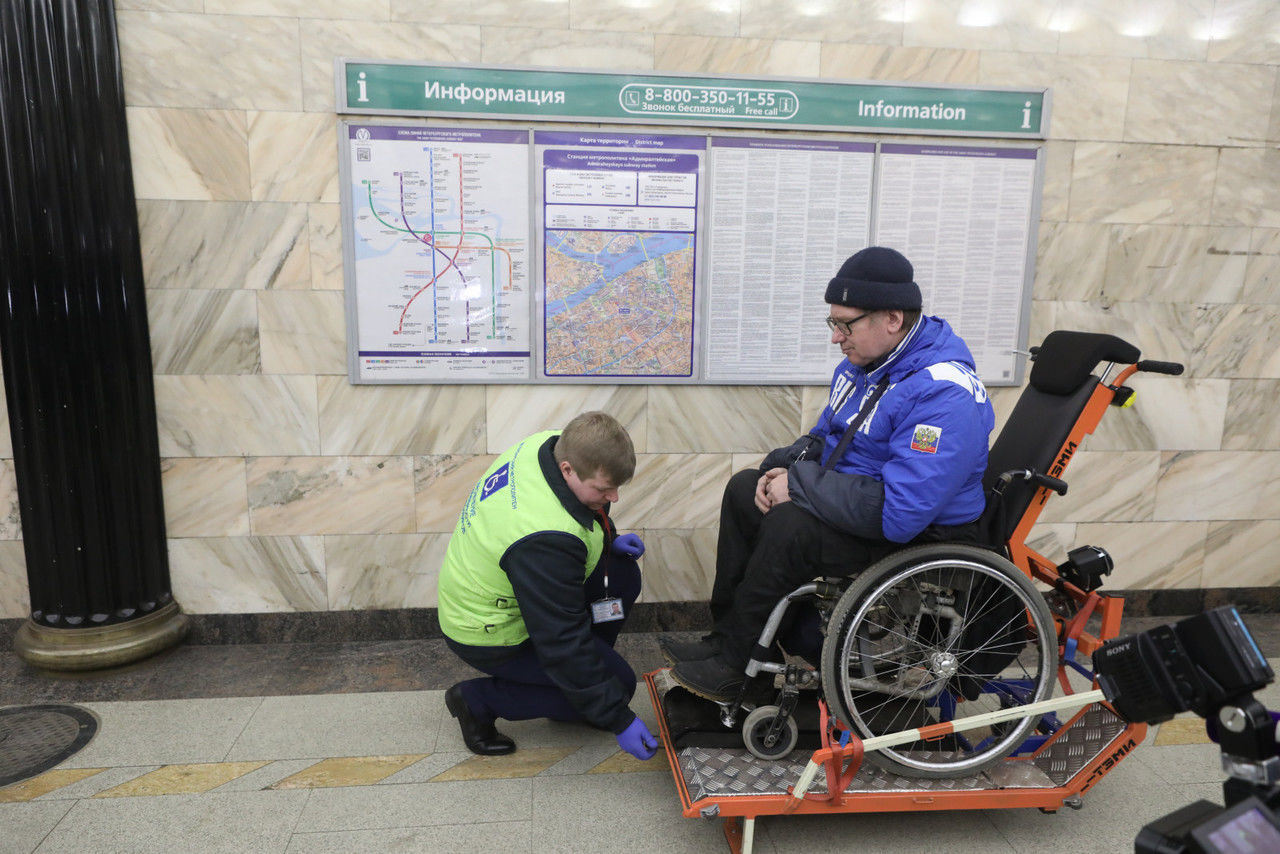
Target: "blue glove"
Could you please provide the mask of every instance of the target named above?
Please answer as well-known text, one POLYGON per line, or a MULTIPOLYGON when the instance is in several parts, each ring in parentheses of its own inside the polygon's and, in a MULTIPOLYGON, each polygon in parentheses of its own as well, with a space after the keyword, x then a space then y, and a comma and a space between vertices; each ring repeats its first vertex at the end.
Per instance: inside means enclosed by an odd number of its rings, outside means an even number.
POLYGON ((615 539, 612 544, 611 550, 614 554, 628 556, 634 558, 638 558, 644 554, 645 547, 639 536, 633 533, 629 533, 620 536, 615 539))
POLYGON ((650 732, 644 722, 637 716, 622 733, 616 735, 617 742, 621 748, 636 758, 642 760, 648 760, 654 756, 658 745, 656 739, 650 732))

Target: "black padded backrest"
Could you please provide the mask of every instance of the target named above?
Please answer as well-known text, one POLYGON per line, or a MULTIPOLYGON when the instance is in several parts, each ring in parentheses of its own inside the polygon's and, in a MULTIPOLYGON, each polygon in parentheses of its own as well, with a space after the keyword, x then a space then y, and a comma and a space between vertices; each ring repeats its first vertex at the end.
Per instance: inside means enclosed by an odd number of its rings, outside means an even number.
POLYGON ((1036 351, 1029 382, 992 447, 983 484, 989 500, 983 520, 984 535, 990 545, 999 546, 1006 542, 1029 506, 1039 486, 1029 480, 1015 479, 1008 484, 1002 496, 993 496, 992 489, 1000 475, 1008 471, 1028 469, 1043 474, 1050 474, 1057 456, 1100 380, 1091 373, 1100 362, 1136 363, 1140 354, 1137 348, 1114 336, 1102 334, 1060 330, 1050 333, 1036 351))

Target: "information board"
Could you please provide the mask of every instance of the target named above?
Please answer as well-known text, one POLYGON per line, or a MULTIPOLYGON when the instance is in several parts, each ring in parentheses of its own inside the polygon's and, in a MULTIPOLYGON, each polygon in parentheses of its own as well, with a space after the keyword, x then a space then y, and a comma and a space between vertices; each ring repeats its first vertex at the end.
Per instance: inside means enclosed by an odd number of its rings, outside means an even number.
POLYGON ((547 378, 602 378, 691 379, 695 374, 694 358, 697 237, 705 137, 539 132, 533 137, 541 179, 540 230, 543 264, 539 297, 542 345, 539 372, 547 378))
POLYGON ((827 336, 825 284, 848 256, 868 245, 875 145, 870 143, 768 138, 714 137, 711 141, 711 204, 705 375, 709 382, 826 383, 842 354, 827 336))
POLYGON ((912 261, 927 311, 948 319, 974 354, 978 375, 990 385, 1015 383, 1021 359, 1017 356, 1030 299, 1027 274, 1033 261, 1037 149, 884 143, 881 147, 878 169, 875 243, 896 247, 912 261))
POLYGON ((677 135, 577 129, 552 131, 375 124, 350 121, 340 129, 350 381, 375 383, 530 382, 692 383, 826 385, 840 356, 824 324, 826 284, 849 255, 870 244, 893 246, 911 259, 927 312, 946 318, 971 347, 981 379, 993 386, 1018 384, 1030 304, 1040 170, 1039 147, 848 141, 776 135, 677 135))
POLYGON ((349 343, 355 342, 351 363, 352 381, 399 382, 529 380, 531 344, 529 305, 529 180, 527 131, 350 124, 346 126, 344 199, 349 343))

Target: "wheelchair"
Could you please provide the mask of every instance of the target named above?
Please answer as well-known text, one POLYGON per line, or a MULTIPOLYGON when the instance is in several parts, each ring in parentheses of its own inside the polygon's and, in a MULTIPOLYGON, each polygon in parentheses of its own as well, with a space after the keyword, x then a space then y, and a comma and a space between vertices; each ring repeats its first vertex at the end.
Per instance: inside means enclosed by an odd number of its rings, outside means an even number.
MULTIPOLYGON (((1058 330, 1031 351, 1030 380, 991 449, 984 485, 988 496, 978 545, 944 542, 907 547, 880 560, 851 578, 821 578, 799 587, 776 606, 759 637, 757 655, 748 663, 746 684, 735 702, 720 704, 720 722, 733 729, 743 711, 742 740, 749 752, 766 761, 789 756, 799 740, 796 712, 802 693, 817 690, 827 733, 844 731, 863 739, 944 723, 961 717, 1012 709, 1050 698, 1057 683, 1073 694, 1067 674, 1073 668, 1092 680, 1092 674, 1074 661, 1118 634, 1122 600, 1097 592, 1113 564, 1104 549, 1086 545, 1072 550, 1066 562, 1057 566, 1028 547, 1025 541, 1050 496, 1068 491, 1062 476, 1085 435, 1092 433, 1109 407, 1130 404, 1134 391, 1123 384, 1137 371, 1180 375, 1181 364, 1140 359, 1138 348, 1112 335, 1058 330), (772 649, 790 612, 801 605, 814 607, 823 635, 817 662, 788 654, 780 664, 762 652, 772 649), (751 706, 749 690, 762 674, 774 676, 774 702, 751 706)), ((893 774, 924 780, 972 776, 1012 755, 1033 751, 1063 726, 1052 714, 1027 716, 929 740, 921 739, 867 753, 866 760, 893 774)))

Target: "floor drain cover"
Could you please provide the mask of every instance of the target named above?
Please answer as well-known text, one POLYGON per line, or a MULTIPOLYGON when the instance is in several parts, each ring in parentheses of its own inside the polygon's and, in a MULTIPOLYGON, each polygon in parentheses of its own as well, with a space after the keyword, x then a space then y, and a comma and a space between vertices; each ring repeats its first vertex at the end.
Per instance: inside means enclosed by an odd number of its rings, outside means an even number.
POLYGON ((96 733, 98 725, 96 717, 87 710, 76 706, 51 704, 0 708, 0 787, 33 777, 53 767, 82 749, 96 733))

